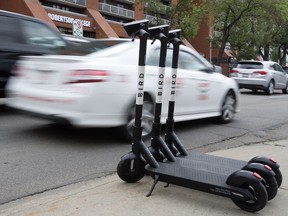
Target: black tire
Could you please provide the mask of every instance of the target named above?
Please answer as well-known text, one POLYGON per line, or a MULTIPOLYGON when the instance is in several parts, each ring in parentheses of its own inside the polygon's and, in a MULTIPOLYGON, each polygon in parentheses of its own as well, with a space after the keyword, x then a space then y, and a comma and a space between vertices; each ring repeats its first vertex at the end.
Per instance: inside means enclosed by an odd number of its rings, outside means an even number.
POLYGON ((275 174, 275 176, 274 176, 277 182, 278 187, 280 187, 282 183, 283 177, 282 178, 282 174, 280 170, 281 169, 276 168, 278 169, 272 169, 275 174))
POLYGON ((7 110, 5 105, 1 104, 0 105, 0 111, 3 112, 7 110))
POLYGON ((221 111, 221 116, 220 116, 217 118, 218 122, 223 123, 228 123, 232 121, 234 117, 235 113, 236 103, 236 99, 235 94, 231 91, 229 91, 225 97, 225 98, 222 104, 221 111))
POLYGON ((262 184, 265 186, 267 193, 268 197, 268 201, 272 200, 277 194, 278 190, 278 185, 276 180, 275 177, 271 177, 265 178, 265 176, 261 175, 264 179, 265 181, 266 182, 262 184))
POLYGON ((267 192, 264 186, 261 182, 252 182, 242 186, 242 188, 246 188, 249 189, 254 196, 255 199, 254 200, 246 201, 242 201, 235 199, 237 198, 232 198, 232 201, 241 209, 245 211, 251 212, 255 212, 259 211, 264 208, 267 202, 268 198, 267 192))
POLYGON ((274 82, 275 81, 271 80, 268 85, 267 89, 265 89, 265 93, 268 95, 273 95, 274 91, 274 86, 275 88, 274 82))
POLYGON ((131 160, 133 159, 121 160, 118 164, 117 169, 117 173, 119 177, 119 178, 128 183, 133 183, 137 182, 143 178, 145 174, 145 165, 140 159, 136 158, 135 159, 131 160))
POLYGON ((283 94, 288 94, 288 84, 287 82, 285 89, 282 89, 283 94))
POLYGON ((258 89, 253 89, 252 91, 253 93, 257 93, 258 91, 258 89))
MULTIPOLYGON (((143 103, 142 122, 142 139, 144 140, 150 137, 151 136, 152 128, 154 117, 154 105, 153 101, 149 95, 144 95, 143 103)), ((133 107, 130 107, 127 123, 125 126, 121 127, 121 136, 126 140, 127 140, 131 141, 133 136, 133 128, 135 121, 135 105, 131 106, 133 107)))

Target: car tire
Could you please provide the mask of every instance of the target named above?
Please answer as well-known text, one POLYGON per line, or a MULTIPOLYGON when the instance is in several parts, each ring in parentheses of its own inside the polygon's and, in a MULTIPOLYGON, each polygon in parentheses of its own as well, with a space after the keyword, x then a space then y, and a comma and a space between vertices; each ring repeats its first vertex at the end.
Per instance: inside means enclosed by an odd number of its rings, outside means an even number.
MULTIPOLYGON (((150 137, 151 136, 153 120, 154 120, 154 104, 152 99, 149 95, 145 94, 144 97, 143 102, 142 121, 142 139, 144 140, 150 137)), ((121 136, 126 140, 131 141, 133 136, 133 128, 135 121, 135 103, 131 108, 130 106, 129 113, 127 123, 125 126, 121 127, 121 136)))
POLYGON ((272 95, 274 93, 274 89, 275 85, 274 87, 274 82, 275 81, 271 80, 268 85, 267 90, 266 88, 265 93, 268 95, 272 95))
POLYGON ((1 112, 6 110, 6 106, 1 104, 0 105, 0 110, 1 112))
POLYGON ((218 118, 218 122, 223 123, 228 123, 232 121, 235 115, 236 110, 236 99, 235 94, 231 91, 229 91, 225 97, 225 98, 222 104, 221 110, 221 114, 218 118))
POLYGON ((283 94, 287 94, 288 92, 288 84, 287 82, 285 89, 282 89, 283 94))

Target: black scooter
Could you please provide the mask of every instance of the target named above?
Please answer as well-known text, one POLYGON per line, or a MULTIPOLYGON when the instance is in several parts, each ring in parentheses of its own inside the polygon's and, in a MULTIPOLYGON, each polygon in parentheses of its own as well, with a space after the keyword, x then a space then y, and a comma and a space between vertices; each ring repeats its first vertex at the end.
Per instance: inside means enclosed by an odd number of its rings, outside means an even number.
POLYGON ((149 36, 148 29, 148 20, 141 20, 123 24, 124 28, 128 35, 132 37, 133 42, 137 36, 139 39, 139 48, 138 71, 137 84, 136 101, 135 118, 135 122, 133 127, 132 150, 122 157, 117 167, 117 173, 120 178, 124 181, 129 183, 133 183, 138 181, 142 179, 145 175, 145 166, 147 163, 152 167, 156 167, 160 166, 150 151, 144 143, 142 139, 142 129, 141 125, 142 121, 143 100, 144 96, 144 86, 146 55, 147 44, 147 40, 149 36))
MULTIPOLYGON (((266 182, 258 173, 259 170, 265 174, 271 176, 275 175, 271 168, 266 165, 263 170, 257 165, 248 168, 253 171, 245 170, 240 170, 224 165, 226 162, 224 158, 224 163, 217 163, 218 159, 213 156, 202 154, 193 154, 190 159, 188 154, 174 132, 174 123, 173 116, 175 99, 174 100, 178 61, 180 42, 180 30, 169 32, 169 39, 173 46, 172 77, 168 116, 165 132, 165 142, 157 138, 160 130, 157 130, 156 136, 152 137, 152 142, 155 137, 159 140, 151 144, 152 151, 157 152, 158 163, 151 153, 151 149, 149 150, 141 140, 141 130, 137 129, 136 122, 134 129, 132 151, 121 158, 117 168, 117 172, 120 178, 127 182, 135 182, 144 177, 143 166, 147 162, 146 169, 155 181, 148 195, 150 196, 157 182, 161 181, 195 189, 231 198, 234 203, 239 207, 244 210, 252 212, 258 211, 265 207, 268 197, 265 186, 266 182), (204 159, 197 160, 197 157, 202 159, 202 155, 204 159), (135 138, 139 137, 140 131, 140 140, 135 138), (170 148, 167 149, 166 142, 170 148)), ((134 36, 136 32, 146 31, 141 27, 143 22, 147 21, 140 21, 124 25, 125 29, 129 35, 134 36)), ((141 51, 141 34, 139 34, 140 41, 139 64, 145 57, 141 51)), ((139 119, 141 128, 141 115, 138 114, 136 109, 136 116, 140 117, 139 119)), ((155 120, 157 112, 155 110, 155 120)), ((233 162, 237 160, 229 159, 233 162)))
POLYGON ((181 142, 178 138, 174 131, 174 110, 175 102, 174 98, 177 73, 177 64, 178 58, 177 54, 179 51, 178 44, 181 43, 178 39, 180 39, 180 30, 169 31, 171 32, 169 33, 170 40, 174 40, 174 50, 173 55, 172 68, 174 68, 174 72, 172 75, 172 79, 170 96, 169 103, 168 117, 166 121, 165 134, 165 142, 173 153, 173 155, 179 157, 204 163, 212 164, 215 166, 226 167, 226 172, 228 175, 231 171, 240 170, 246 170, 259 173, 264 180, 264 185, 267 191, 268 200, 272 200, 276 196, 278 189, 282 183, 282 176, 279 165, 276 161, 271 158, 268 158, 264 156, 259 156, 252 158, 249 162, 245 161, 232 159, 204 154, 203 153, 191 152, 187 153, 181 142), (173 81, 173 77, 175 78, 173 81))

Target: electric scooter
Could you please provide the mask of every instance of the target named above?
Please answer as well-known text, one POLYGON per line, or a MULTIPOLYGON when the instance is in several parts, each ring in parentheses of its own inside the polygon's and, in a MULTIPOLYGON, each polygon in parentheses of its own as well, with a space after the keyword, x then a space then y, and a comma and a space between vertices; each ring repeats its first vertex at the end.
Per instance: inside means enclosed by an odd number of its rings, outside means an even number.
POLYGON ((162 162, 166 159, 173 162, 176 160, 174 156, 161 136, 161 123, 162 101, 162 97, 164 84, 165 70, 166 59, 168 40, 169 29, 169 25, 162 25, 154 27, 148 29, 149 36, 152 40, 152 44, 158 39, 160 42, 160 52, 159 65, 157 85, 157 89, 155 97, 156 99, 155 106, 154 119, 152 127, 151 142, 151 146, 148 148, 156 160, 162 162))
POLYGON ((136 101, 135 118, 135 122, 133 127, 132 150, 123 156, 118 164, 117 169, 117 173, 120 178, 124 181, 128 183, 132 183, 136 182, 140 180, 144 177, 146 173, 145 169, 145 165, 148 164, 152 167, 158 167, 159 165, 148 148, 145 144, 142 139, 142 126, 141 128, 142 120, 141 122, 143 106, 144 90, 145 66, 147 44, 147 40, 149 36, 148 29, 148 20, 141 20, 123 24, 123 26, 126 31, 128 35, 132 37, 133 42, 137 36, 139 39, 139 48, 138 69, 137 84, 136 101))
POLYGON ((146 20, 124 24, 124 27, 127 32, 134 39, 138 35, 140 42, 139 57, 138 68, 138 90, 136 94, 136 108, 135 118, 136 120, 133 129, 132 151, 122 157, 118 165, 117 170, 118 175, 122 180, 130 183, 139 181, 147 173, 144 166, 148 163, 155 168, 159 165, 155 161, 162 161, 164 160, 175 161, 175 158, 173 154, 165 143, 161 136, 161 125, 160 121, 162 105, 162 96, 165 72, 165 68, 167 48, 168 39, 169 25, 156 26, 148 29, 146 20), (144 45, 147 41, 148 36, 151 39, 153 44, 158 38, 161 44, 160 49, 159 69, 158 76, 158 84, 157 88, 155 109, 154 118, 152 129, 151 141, 151 145, 148 149, 141 139, 141 118, 143 102, 139 100, 139 96, 143 96, 143 88, 145 69, 145 62, 146 46, 144 45), (139 83, 143 84, 139 87, 139 83), (148 159, 144 158, 148 156, 148 159), (151 153, 153 157, 149 154, 151 153))
POLYGON ((226 167, 226 173, 228 174, 234 170, 246 170, 256 172, 262 176, 264 180, 264 184, 266 188, 268 195, 268 200, 272 199, 276 196, 278 189, 282 182, 282 176, 281 172, 279 168, 279 164, 273 159, 262 156, 258 156, 253 158, 248 162, 240 160, 231 159, 222 157, 213 156, 201 153, 194 152, 190 152, 188 154, 181 142, 177 136, 174 131, 174 114, 175 98, 174 98, 176 86, 177 68, 178 57, 180 41, 180 34, 181 30, 170 31, 169 35, 170 39, 174 45, 172 65, 172 77, 171 88, 168 111, 168 117, 166 121, 165 130, 165 142, 174 155, 179 157, 204 163, 212 164, 215 166, 226 167))
MULTIPOLYGON (((117 172, 120 178, 127 182, 136 182, 142 178, 144 174, 139 175, 139 170, 143 171, 143 162, 147 164, 145 168, 154 179, 154 183, 148 195, 150 196, 157 182, 161 181, 212 193, 231 198, 234 203, 242 209, 250 212, 258 211, 265 207, 267 199, 267 193, 265 188, 262 183, 264 180, 258 173, 245 170, 229 169, 227 167, 205 162, 194 160, 190 160, 183 157, 171 157, 170 159, 157 162, 149 150, 141 140, 141 130, 138 129, 139 125, 135 123, 134 129, 132 151, 121 158, 117 168, 117 172), (139 130, 140 132, 140 140, 139 137, 139 130)), ((171 35, 174 35, 172 42, 173 46, 172 76, 171 91, 171 104, 174 104, 173 97, 174 99, 177 73, 177 69, 180 40, 172 30, 171 35)), ((165 140, 172 139, 173 145, 176 143, 174 151, 175 155, 175 149, 180 149, 182 155, 187 156, 188 154, 173 131, 174 124, 170 124, 170 131, 173 136, 169 137, 166 135, 165 140)), ((143 22, 126 24, 126 28, 124 27, 128 34, 132 36, 137 32, 141 32, 138 28, 142 29, 142 34, 139 34, 141 48, 141 35, 147 35, 143 33, 143 25, 138 25, 143 22)), ((139 61, 143 58, 140 47, 139 57, 139 61)), ((141 115, 138 114, 139 119, 141 128, 141 115)), ((142 105, 138 102, 136 97, 136 105, 142 105)), ((168 128, 165 133, 168 134, 168 128)), ((159 150, 163 150, 160 146, 159 150)), ((171 110, 175 107, 169 108, 171 110)), ((173 114, 172 119, 173 123, 173 114)))

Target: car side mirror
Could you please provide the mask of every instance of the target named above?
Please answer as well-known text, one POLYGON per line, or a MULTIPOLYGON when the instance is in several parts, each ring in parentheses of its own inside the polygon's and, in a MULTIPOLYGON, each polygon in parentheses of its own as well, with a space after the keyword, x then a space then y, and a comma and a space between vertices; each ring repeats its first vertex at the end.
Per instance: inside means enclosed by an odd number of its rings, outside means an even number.
POLYGON ((221 73, 222 75, 223 72, 222 67, 217 65, 213 65, 213 71, 217 73, 221 73))

